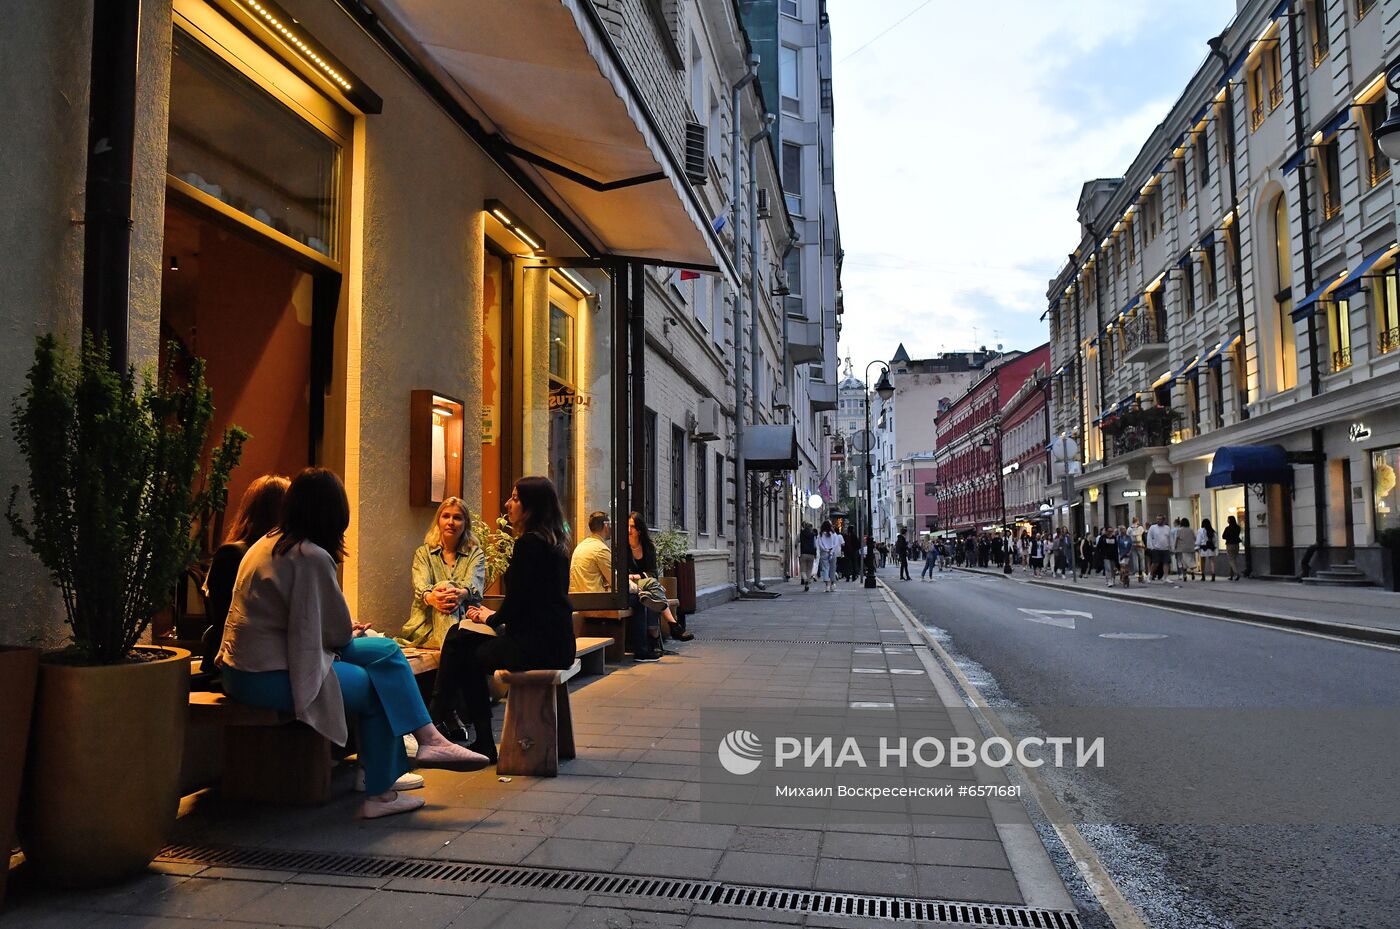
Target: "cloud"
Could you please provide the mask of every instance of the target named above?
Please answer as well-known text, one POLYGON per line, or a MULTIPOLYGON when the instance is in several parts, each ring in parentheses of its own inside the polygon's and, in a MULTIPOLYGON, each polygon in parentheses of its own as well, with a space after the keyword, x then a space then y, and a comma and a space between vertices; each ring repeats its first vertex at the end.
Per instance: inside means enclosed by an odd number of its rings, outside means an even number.
POLYGON ((901 340, 915 357, 998 342, 1025 349, 1044 342, 1044 291, 1080 237, 1075 209, 1084 180, 1122 175, 1205 55, 1205 39, 1221 30, 1234 12, 1233 0, 1184 0, 1171 6, 1171 23, 1163 23, 1161 5, 1144 0, 1014 0, 997 4, 937 0, 861 51, 852 52, 915 6, 914 0, 827 0, 833 33, 837 192, 846 257, 843 276, 845 314, 841 351, 860 362, 889 357, 901 340))

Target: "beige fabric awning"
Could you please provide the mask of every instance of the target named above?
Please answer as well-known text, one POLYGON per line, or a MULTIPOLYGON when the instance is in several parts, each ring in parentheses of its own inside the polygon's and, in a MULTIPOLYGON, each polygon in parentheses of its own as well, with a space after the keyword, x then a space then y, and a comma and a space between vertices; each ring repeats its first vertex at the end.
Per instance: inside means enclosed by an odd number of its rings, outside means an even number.
MULTIPOLYGON (((604 183, 662 173, 659 180, 600 192, 543 168, 534 168, 559 205, 597 239, 595 245, 612 254, 728 269, 729 262, 687 188, 680 166, 654 130, 616 61, 610 37, 599 32, 583 0, 370 0, 380 15, 445 77, 487 129, 499 133, 508 143, 604 183)), ((523 166, 530 160, 512 154, 523 166)))

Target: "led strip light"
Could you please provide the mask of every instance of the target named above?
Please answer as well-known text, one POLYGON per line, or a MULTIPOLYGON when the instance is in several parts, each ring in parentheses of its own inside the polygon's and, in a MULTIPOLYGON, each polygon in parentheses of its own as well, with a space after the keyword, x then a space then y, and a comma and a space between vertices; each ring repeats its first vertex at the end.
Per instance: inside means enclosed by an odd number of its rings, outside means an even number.
POLYGON ((352 85, 345 79, 307 44, 267 9, 256 0, 244 0, 247 6, 261 16, 264 21, 279 33, 336 84, 348 91, 352 89, 352 85))

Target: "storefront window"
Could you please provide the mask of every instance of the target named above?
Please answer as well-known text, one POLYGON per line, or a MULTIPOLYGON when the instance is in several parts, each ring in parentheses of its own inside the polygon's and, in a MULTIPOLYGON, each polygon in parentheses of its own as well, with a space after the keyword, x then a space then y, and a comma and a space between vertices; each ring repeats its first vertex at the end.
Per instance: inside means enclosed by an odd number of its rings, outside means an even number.
POLYGON ((1387 529, 1400 529, 1400 490, 1397 486, 1397 474, 1400 470, 1400 445, 1371 451, 1373 513, 1377 532, 1387 529))
POLYGON ((269 93, 178 28, 174 35, 170 97, 168 168, 169 175, 264 225, 329 258, 338 258, 338 222, 341 146, 269 93))
POLYGON ((520 474, 544 474, 555 484, 574 543, 585 534, 588 514, 596 510, 613 511, 614 463, 612 285, 608 273, 600 269, 563 269, 531 265, 521 267, 519 280, 522 344, 514 354, 524 362, 519 375, 519 402, 521 422, 520 474))

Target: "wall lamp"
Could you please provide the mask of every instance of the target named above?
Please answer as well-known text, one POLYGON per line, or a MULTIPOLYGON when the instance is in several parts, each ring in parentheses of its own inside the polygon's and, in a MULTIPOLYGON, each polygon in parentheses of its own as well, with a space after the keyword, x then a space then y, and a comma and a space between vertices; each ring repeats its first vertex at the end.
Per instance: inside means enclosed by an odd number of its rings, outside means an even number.
MULTIPOLYGON (((1388 159, 1400 162, 1400 95, 1392 104, 1387 117, 1373 132, 1375 142, 1388 159)), ((1400 94, 1400 63, 1391 67, 1386 74, 1386 84, 1392 93, 1400 94)))
POLYGON ((492 199, 485 201, 484 208, 493 216, 513 235, 528 247, 537 253, 542 253, 545 249, 545 243, 544 239, 519 220, 499 200, 492 199))

